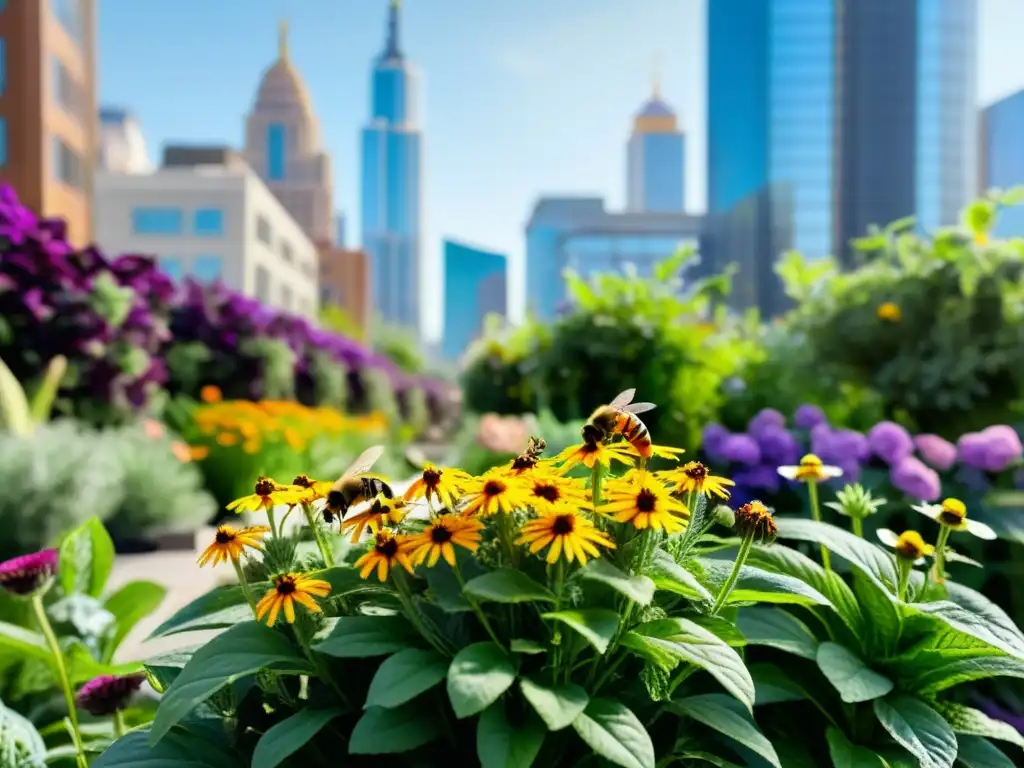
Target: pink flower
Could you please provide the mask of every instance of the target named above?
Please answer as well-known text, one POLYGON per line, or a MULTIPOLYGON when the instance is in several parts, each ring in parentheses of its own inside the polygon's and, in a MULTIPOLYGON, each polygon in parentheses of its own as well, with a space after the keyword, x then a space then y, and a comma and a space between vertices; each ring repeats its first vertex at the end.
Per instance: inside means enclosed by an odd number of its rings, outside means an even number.
POLYGON ((132 695, 140 688, 145 679, 145 674, 140 673, 126 676, 105 675, 94 678, 85 684, 78 692, 76 697, 78 706, 97 717, 110 716, 126 708, 132 695))
POLYGON ((11 594, 19 596, 29 596, 48 586, 57 569, 58 561, 58 553, 56 549, 46 549, 38 552, 13 558, 0 564, 0 587, 11 594))
POLYGON ((937 500, 941 494, 941 482, 937 473, 928 467, 915 457, 909 455, 890 468, 890 480, 895 488, 916 499, 929 502, 937 500))
POLYGON ((938 435, 930 434, 923 434, 915 437, 914 442, 917 451, 927 464, 941 471, 947 471, 956 463, 957 455, 956 446, 938 435))

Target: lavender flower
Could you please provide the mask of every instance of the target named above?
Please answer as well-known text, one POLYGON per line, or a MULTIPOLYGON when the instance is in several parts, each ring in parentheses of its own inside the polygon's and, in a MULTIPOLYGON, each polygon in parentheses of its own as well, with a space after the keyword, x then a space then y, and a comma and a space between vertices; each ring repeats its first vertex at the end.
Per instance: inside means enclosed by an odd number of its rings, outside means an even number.
POLYGON ((913 456, 907 456, 891 467, 889 472, 890 480, 894 487, 913 498, 929 502, 937 500, 941 494, 941 483, 938 474, 913 456))
POLYGON ((851 460, 864 461, 869 458, 871 451, 868 439, 861 433, 854 430, 842 429, 832 432, 828 443, 827 458, 838 463, 851 460))
POLYGON ((1019 460, 1022 452, 1021 441, 1015 430, 1005 425, 995 425, 976 433, 968 433, 960 437, 957 447, 960 460, 966 465, 989 472, 1001 472, 1019 460))
POLYGON ((774 494, 779 491, 781 484, 781 478, 777 471, 777 465, 762 465, 740 470, 733 474, 733 479, 737 486, 741 486, 745 489, 763 491, 774 494))
POLYGON ((731 435, 724 440, 721 446, 721 453, 724 460, 731 462, 752 466, 759 464, 761 460, 761 451, 756 441, 748 435, 740 434, 738 435, 731 435))
POLYGON ((30 596, 49 586, 52 578, 56 572, 58 563, 58 554, 56 549, 46 549, 38 552, 13 558, 0 564, 0 587, 12 595, 21 596, 30 596))
POLYGON ((825 414, 821 408, 812 404, 802 404, 796 410, 794 416, 794 423, 797 428, 805 430, 810 430, 819 425, 827 423, 827 419, 825 414))
POLYGON ((883 421, 875 425, 869 432, 867 438, 872 453, 890 465, 894 465, 913 453, 914 447, 913 439, 904 427, 890 421, 883 421))
POLYGON ((705 453, 711 458, 717 460, 724 461, 725 459, 721 452, 723 443, 730 435, 729 431, 719 424, 712 423, 705 426, 702 435, 702 443, 705 453))
POLYGON ((794 463, 799 460, 801 453, 800 445, 792 434, 784 428, 775 426, 766 426, 754 436, 760 449, 762 461, 773 466, 773 472, 775 467, 794 463))
POLYGON ((919 454, 927 464, 940 471, 948 471, 955 464, 957 456, 957 447, 938 435, 930 434, 922 434, 914 437, 914 443, 919 454))
POLYGON ((755 415, 748 423, 748 432, 752 435, 756 436, 759 432, 767 428, 773 427, 778 428, 785 428, 785 418, 781 412, 771 408, 764 408, 755 415))
POLYGON ((79 707, 98 717, 111 716, 126 708, 132 695, 140 688, 145 679, 145 675, 140 673, 126 676, 105 675, 94 678, 88 682, 79 690, 76 698, 79 707))
POLYGON ((960 461, 965 465, 979 469, 984 469, 987 464, 987 441, 981 433, 974 432, 962 435, 957 442, 957 450, 960 461))

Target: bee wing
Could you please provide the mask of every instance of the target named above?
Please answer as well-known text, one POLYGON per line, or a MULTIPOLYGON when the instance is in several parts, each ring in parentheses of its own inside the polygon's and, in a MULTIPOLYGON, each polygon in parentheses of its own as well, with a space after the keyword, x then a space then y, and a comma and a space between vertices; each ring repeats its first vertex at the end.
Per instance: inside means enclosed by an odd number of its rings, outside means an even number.
POLYGON ((332 488, 336 490, 348 479, 354 476, 362 474, 369 471, 384 452, 384 446, 376 445, 366 449, 360 456, 356 458, 333 485, 332 488))
POLYGON ((621 408, 621 410, 634 414, 638 414, 647 412, 657 407, 655 404, 647 402, 643 402, 639 403, 634 403, 621 408))
POLYGON ((635 395, 636 392, 635 387, 624 391, 617 396, 609 403, 609 407, 614 408, 621 409, 630 403, 635 395))

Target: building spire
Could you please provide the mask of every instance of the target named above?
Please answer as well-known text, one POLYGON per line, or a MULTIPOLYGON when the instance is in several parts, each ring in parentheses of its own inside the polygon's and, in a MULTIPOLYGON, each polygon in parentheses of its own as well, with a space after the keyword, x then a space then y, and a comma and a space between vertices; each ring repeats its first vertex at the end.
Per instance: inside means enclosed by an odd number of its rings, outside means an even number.
POLYGON ((402 55, 400 47, 399 32, 399 13, 401 9, 401 0, 389 0, 389 10, 388 29, 386 46, 384 54, 384 59, 401 59, 402 55))
POLYGON ((655 54, 652 69, 652 99, 661 99, 661 88, 660 55, 655 54))
POLYGON ((288 38, 289 25, 287 19, 283 19, 278 22, 279 42, 279 59, 285 61, 289 59, 288 38))

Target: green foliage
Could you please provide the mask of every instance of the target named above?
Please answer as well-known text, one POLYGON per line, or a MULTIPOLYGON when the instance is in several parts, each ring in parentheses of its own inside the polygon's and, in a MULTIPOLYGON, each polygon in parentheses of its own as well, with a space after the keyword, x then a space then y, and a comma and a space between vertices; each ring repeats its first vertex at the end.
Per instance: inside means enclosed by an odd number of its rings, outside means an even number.
POLYGON ((61 381, 67 369, 67 359, 59 356, 50 361, 35 393, 30 397, 9 368, 0 359, 0 429, 22 436, 30 434, 36 426, 49 420, 61 381))
POLYGON ((320 311, 319 316, 320 324, 326 329, 358 341, 364 341, 364 330, 359 324, 355 322, 345 310, 338 306, 332 304, 323 307, 320 311))
POLYGON ((403 328, 377 323, 372 329, 372 344, 374 349, 384 355, 403 372, 413 374, 422 373, 426 367, 418 342, 411 332, 403 328))
POLYGON ((854 242, 864 263, 842 274, 825 268, 825 262, 808 265, 793 255, 778 269, 789 294, 801 302, 789 319, 789 327, 806 351, 805 364, 794 366, 795 375, 811 378, 824 377, 871 389, 880 396, 886 415, 901 414, 920 432, 933 432, 951 437, 1005 420, 1006 413, 1020 405, 1024 374, 1024 239, 990 243, 988 236, 1005 196, 992 196, 969 206, 964 215, 965 230, 944 229, 923 237, 902 221, 854 242))

